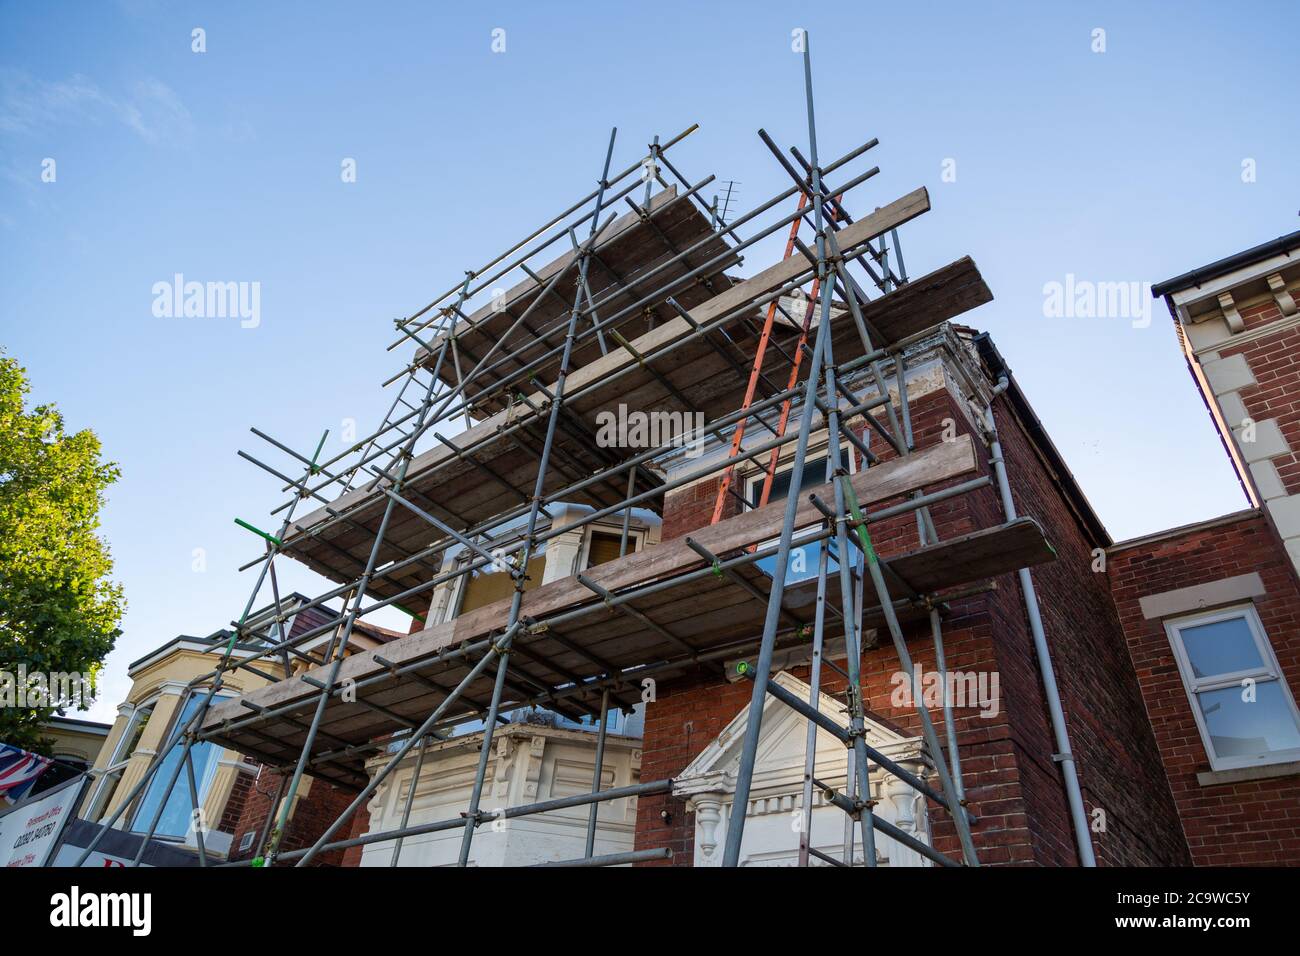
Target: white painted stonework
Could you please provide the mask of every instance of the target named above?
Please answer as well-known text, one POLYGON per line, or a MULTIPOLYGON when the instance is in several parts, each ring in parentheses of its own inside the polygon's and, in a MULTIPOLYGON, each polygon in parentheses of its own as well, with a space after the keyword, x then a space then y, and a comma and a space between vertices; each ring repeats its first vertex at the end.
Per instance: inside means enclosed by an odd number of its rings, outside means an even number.
POLYGON ((1250 419, 1240 390, 1260 384, 1244 354, 1221 357, 1224 346, 1244 344, 1300 325, 1294 285, 1299 277, 1292 254, 1252 265, 1205 283, 1173 293, 1172 300, 1178 320, 1192 347, 1194 360, 1199 363, 1245 472, 1243 478, 1253 490, 1253 499, 1266 510, 1277 529, 1294 567, 1300 573, 1300 495, 1288 495, 1273 460, 1293 453, 1276 419, 1250 419), (1238 313, 1270 299, 1276 302, 1282 317, 1247 331, 1238 313))
MULTIPOLYGON (((591 791, 593 777, 596 737, 594 733, 514 723, 495 731, 481 806, 485 812, 591 791)), ((475 866, 522 866, 583 857, 589 811, 588 805, 523 817, 482 823, 475 834, 469 863, 475 866)), ((467 809, 482 737, 481 731, 429 746, 408 821, 411 826, 456 818, 467 809)), ((399 829, 414 775, 416 749, 384 782, 369 803, 370 833, 399 829)), ((594 854, 602 855, 632 850, 636 808, 635 797, 600 803, 594 854)), ((458 828, 404 839, 398 863, 402 866, 449 866, 457 863, 463 830, 458 828)), ((602 790, 640 782, 641 739, 609 734, 604 757, 602 790)), ((365 846, 361 866, 390 866, 396 841, 365 846)), ((380 755, 368 767, 372 773, 387 760, 380 755)))
MULTIPOLYGON (((797 866, 807 728, 807 720, 770 696, 766 702, 740 858, 741 866, 797 866)), ((675 780, 674 794, 685 798, 695 821, 694 866, 721 866, 728 822, 732 810, 737 771, 748 720, 747 705, 675 780)), ((877 814, 925 843, 930 843, 925 800, 899 780, 871 764, 871 779, 877 814)), ((903 737, 887 727, 867 720, 867 743, 916 774, 928 775, 930 764, 919 737, 903 737)), ((815 788, 810 846, 835 858, 844 859, 846 814, 824 800, 815 788)), ((844 792, 849 753, 840 741, 819 728, 816 747, 815 777, 844 792)), ((876 843, 878 866, 928 866, 929 860, 877 832, 876 843)), ((772 679, 802 699, 809 699, 810 687, 783 670, 772 679)), ((819 696, 819 709, 846 727, 842 703, 823 694, 819 696)), ((854 863, 863 863, 860 828, 855 836, 854 863)), ((827 865, 813 858, 811 865, 827 865)))
POLYGON ((1267 419, 1232 427, 1233 433, 1244 460, 1249 463, 1267 461, 1282 455, 1289 454, 1291 450, 1282 433, 1280 427, 1275 419, 1267 419))
POLYGON ((1243 355, 1238 354, 1225 358, 1215 359, 1203 362, 1203 370, 1214 394, 1220 396, 1230 392, 1234 392, 1257 383, 1243 355))
POLYGON ((1286 496, 1286 491, 1276 467, 1270 460, 1250 463, 1249 469, 1260 497, 1265 501, 1286 496))

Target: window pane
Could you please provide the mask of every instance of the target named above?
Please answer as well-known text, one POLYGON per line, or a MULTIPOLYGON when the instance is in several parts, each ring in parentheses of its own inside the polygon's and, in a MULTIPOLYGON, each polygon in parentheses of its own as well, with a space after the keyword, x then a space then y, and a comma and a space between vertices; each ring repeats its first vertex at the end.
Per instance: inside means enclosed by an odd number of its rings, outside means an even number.
MULTIPOLYGON (((622 542, 622 535, 595 531, 591 535, 587 567, 591 568, 618 558, 622 542)), ((636 551, 636 542, 634 537, 629 533, 627 548, 628 554, 636 551)))
MULTIPOLYGON (((463 614, 499 600, 510 598, 514 592, 514 580, 507 571, 490 571, 492 566, 488 565, 476 571, 465 584, 464 595, 459 613, 463 614)), ((528 592, 540 586, 543 578, 546 558, 544 553, 532 557, 528 563, 524 591, 528 592)))
POLYGON ((106 810, 110 805, 120 782, 123 770, 118 770, 106 773, 101 784, 101 788, 98 792, 92 812, 87 819, 97 820, 102 818, 106 810))
MULTIPOLYGON (((175 784, 168 796, 155 832, 159 836, 182 838, 189 832, 192 820, 192 809, 187 775, 182 765, 175 784)), ((181 762, 182 745, 172 749, 155 773, 135 815, 132 829, 138 833, 147 830, 160 803, 173 771, 181 762)), ((217 745, 207 742, 194 744, 190 751, 201 805, 216 768, 220 749, 217 745)), ((182 726, 197 712, 206 696, 201 690, 189 698, 177 720, 182 726)), ((226 699, 224 695, 214 695, 214 702, 226 699)), ((176 725, 165 736, 170 736, 176 725)))
POLYGON ((118 759, 127 759, 134 751, 145 730, 155 705, 151 704, 147 707, 138 709, 133 715, 131 727, 124 736, 125 745, 118 750, 118 759))
MULTIPOLYGON (((797 584, 817 577, 821 551, 824 544, 829 547, 828 573, 833 580, 838 571, 837 553, 834 540, 812 542, 801 545, 799 539, 800 535, 813 533, 814 528, 796 529, 787 570, 786 584, 797 584)), ((802 475, 799 494, 806 497, 810 490, 826 483, 827 455, 806 460, 802 475)), ((777 473, 774 477, 768 504, 780 501, 788 496, 794 472, 792 468, 777 473)), ((772 576, 776 565, 776 555, 755 561, 755 566, 772 576)), ((751 497, 755 504, 761 494, 763 479, 759 478, 751 486, 751 497)), ((771 539, 760 544, 765 547, 775 544, 780 539, 771 539)))
MULTIPOLYGON (((826 483, 826 455, 806 461, 801 477, 800 494, 805 494, 811 489, 826 483)), ((793 467, 776 473, 773 479, 772 488, 768 499, 769 503, 783 500, 788 496, 794 472, 793 467)), ((763 479, 761 478, 752 484, 753 492, 751 497, 756 504, 762 490, 763 479)))
MULTIPOLYGON (((786 584, 791 585, 817 578, 822 546, 828 548, 828 582, 838 595, 838 543, 834 538, 800 544, 797 534, 793 541, 787 566, 786 584)), ((776 554, 755 561, 755 566, 766 572, 770 576, 774 575, 777 558, 776 554)), ((780 539, 774 539, 763 546, 774 544, 780 539)))
POLYGON ((1237 617, 1222 621, 1179 629, 1194 675, 1199 678, 1261 668, 1263 664, 1245 617, 1237 617))
POLYGON ((1198 701, 1216 753, 1219 757, 1248 756, 1300 748, 1300 736, 1280 683, 1274 680, 1255 685, 1256 699, 1251 702, 1242 701, 1243 687, 1235 686, 1198 694, 1198 701))

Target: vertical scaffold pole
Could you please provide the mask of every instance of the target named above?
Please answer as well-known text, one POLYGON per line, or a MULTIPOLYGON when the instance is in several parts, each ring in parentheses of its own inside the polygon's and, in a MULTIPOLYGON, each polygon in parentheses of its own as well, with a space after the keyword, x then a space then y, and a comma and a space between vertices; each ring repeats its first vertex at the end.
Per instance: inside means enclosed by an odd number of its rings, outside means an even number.
MULTIPOLYGON (((836 534, 834 539, 838 549, 838 565, 845 629, 848 679, 850 731, 853 742, 856 797, 861 808, 859 814, 862 830, 865 867, 875 867, 877 862, 873 816, 874 803, 865 738, 866 729, 861 677, 861 607, 855 601, 857 596, 850 570, 848 536, 844 516, 848 513, 843 490, 849 483, 847 470, 841 464, 841 429, 845 427, 840 418, 832 344, 829 335, 824 355, 827 396, 828 463, 835 493, 836 534)), ((829 315, 830 295, 827 294, 825 315, 829 315)), ((829 539, 823 546, 829 547, 829 539)))
MULTIPOLYGON (((421 738, 418 753, 404 807, 399 830, 405 831, 409 825, 409 820, 427 752, 428 735, 421 738)), ((405 837, 399 836, 395 842, 389 866, 395 868, 398 864, 405 837)))
MULTIPOLYGON (((512 633, 518 625, 526 582, 526 571, 536 543, 536 527, 545 490, 545 483, 556 432, 565 396, 565 388, 590 260, 590 247, 600 225, 600 217, 617 131, 615 127, 611 132, 596 198, 587 245, 582 248, 577 291, 570 314, 562 357, 549 411, 546 435, 541 454, 519 567, 520 573, 515 578, 507 630, 512 633)), ((467 866, 475 831, 480 821, 480 803, 494 728, 508 668, 509 654, 508 649, 501 655, 485 728, 483 741, 469 804, 458 862, 461 867, 467 866)))
MULTIPOLYGON (((592 793, 598 793, 601 789, 605 748, 607 739, 609 712, 609 687, 602 689, 600 719, 594 767, 592 793)), ((593 857, 596 834, 599 804, 594 802, 590 805, 586 835, 585 858, 593 857)))
MULTIPOLYGON (((812 654, 810 665, 809 704, 815 709, 819 709, 825 616, 826 586, 829 552, 827 545, 823 541, 818 558, 818 580, 815 606, 812 654)), ((804 774, 801 795, 802 802, 798 865, 806 868, 810 863, 810 850, 812 843, 813 779, 815 772, 818 728, 814 722, 808 720, 806 729, 804 774)))
MULTIPOLYGON (((872 542, 851 484, 844 477, 838 483, 843 489, 857 526, 859 539, 866 556, 867 568, 876 591, 889 633, 910 687, 917 688, 915 670, 872 542)), ((948 810, 957 830, 966 864, 972 866, 979 865, 971 834, 969 822, 956 791, 928 709, 923 700, 918 698, 913 703, 921 722, 925 743, 930 752, 940 779, 948 810)))
MULTIPOLYGON (((818 326, 813 356, 805 386, 790 489, 788 494, 765 618, 762 640, 755 670, 754 685, 747 717, 747 724, 730 817, 728 821, 723 859, 723 866, 734 867, 739 865, 746 814, 771 671, 775 640, 782 610, 782 601, 798 506, 798 497, 807 451, 826 346, 829 340, 831 283, 825 283, 825 306, 818 326)), ((816 129, 812 108, 811 68, 806 31, 804 32, 804 59, 809 129, 816 129)), ((818 215, 820 261, 818 265, 819 276, 825 277, 824 240, 818 215)), ((820 178, 814 182, 820 193, 820 178)))

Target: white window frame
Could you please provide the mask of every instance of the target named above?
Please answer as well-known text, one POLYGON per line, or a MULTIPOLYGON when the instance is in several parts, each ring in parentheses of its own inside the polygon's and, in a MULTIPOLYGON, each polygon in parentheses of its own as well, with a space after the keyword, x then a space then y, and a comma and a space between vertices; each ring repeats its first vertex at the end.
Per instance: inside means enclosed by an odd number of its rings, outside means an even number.
MULTIPOLYGON (((461 573, 453 582, 453 588, 448 604, 448 612, 444 620, 452 620, 460 616, 466 585, 471 575, 461 573)), ((523 533, 502 540, 501 547, 509 553, 502 559, 506 564, 517 560, 521 553, 512 549, 523 543, 523 533)), ((481 557, 467 548, 463 548, 454 558, 456 571, 462 571, 471 563, 481 557)), ((538 528, 539 534, 549 530, 549 524, 538 528)), ((543 542, 543 554, 547 553, 545 545, 549 542, 543 542)))
MULTIPOLYGON (((743 483, 745 490, 745 511, 754 510, 749 502, 755 501, 765 480, 767 472, 765 468, 753 466, 743 474, 743 483)), ((841 461, 847 461, 850 475, 858 473, 858 453, 850 444, 844 443, 841 447, 841 461)), ((819 442, 810 444, 805 456, 805 461, 829 455, 829 442, 824 434, 819 442)), ((774 476, 793 470, 795 457, 793 453, 779 461, 773 472, 774 476)), ((800 488, 800 494, 806 493, 807 488, 800 488)), ((795 531, 797 536, 801 531, 806 532, 806 528, 795 531)), ((820 521, 814 524, 820 525, 820 521)))
MULTIPOLYGON (((755 467, 742 477, 745 490, 744 512, 756 509, 749 503, 756 500, 767 473, 766 469, 755 467)), ((823 432, 819 441, 811 440, 805 455, 805 465, 810 458, 829 457, 829 437, 823 432)), ((792 544, 816 534, 822 528, 822 520, 817 520, 809 524, 795 529, 792 536, 792 544)), ((858 472, 857 454, 850 444, 844 443, 841 447, 841 461, 847 461, 849 474, 854 475, 858 472)), ((779 460, 772 476, 794 470, 795 456, 792 452, 786 459, 779 460)), ((781 538, 777 537, 757 543, 757 548, 762 549, 777 544, 781 538)), ((808 489, 801 488, 799 494, 804 495, 808 489)))
POLYGON ((138 724, 147 709, 152 717, 152 709, 161 699, 161 692, 155 692, 134 705, 123 732, 114 745, 114 751, 108 763, 100 772, 90 799, 86 805, 91 808, 85 819, 96 822, 102 819, 109 797, 109 781, 119 779, 134 753, 133 749, 128 751, 138 724))
MULTIPOLYGON (((756 510, 751 502, 756 501, 766 479, 767 469, 753 465, 741 473, 745 499, 741 509, 746 512, 756 510)), ((808 461, 829 456, 830 441, 828 432, 824 431, 811 437, 805 455, 805 468, 808 461)), ((823 526, 823 520, 819 518, 812 522, 794 529, 791 540, 792 550, 801 550, 799 542, 816 535, 823 526)), ((841 443, 841 462, 847 462, 849 474, 854 475, 858 470, 857 453, 849 443, 841 443)), ((792 470, 797 456, 793 452, 779 459, 773 473, 773 477, 792 470)), ((756 548, 760 550, 778 544, 780 536, 757 542, 756 548)), ((808 491, 808 487, 801 487, 798 494, 805 495, 808 491)), ((813 578, 803 578, 798 583, 805 583, 813 578)), ((822 544, 829 548, 829 539, 822 544)), ((819 481, 817 487, 821 486, 825 481, 819 481)))
POLYGON ((1300 713, 1253 602, 1165 620, 1164 626, 1178 665, 1180 675, 1212 770, 1227 770, 1292 762, 1300 759, 1300 748, 1249 755, 1222 757, 1216 753, 1197 698, 1205 692, 1240 686, 1243 680, 1252 679, 1258 684, 1274 681, 1279 683, 1293 720, 1300 729, 1300 713), (1253 638, 1262 664, 1258 667, 1207 677, 1195 677, 1182 636, 1182 630, 1233 619, 1244 619, 1253 638))
MULTIPOLYGON (((578 562, 579 569, 586 570, 590 556, 590 549, 593 530, 621 536, 622 524, 594 522, 582 528, 582 540, 579 547, 578 562)), ((460 616, 462 603, 469 574, 461 574, 453 583, 444 620, 451 620, 460 616)), ((643 526, 631 525, 628 534, 628 555, 642 550, 647 539, 647 529, 643 526)), ((467 548, 455 556, 455 570, 460 571, 478 556, 467 548)), ((520 535, 504 540, 505 547, 513 547, 523 541, 520 535)), ((549 524, 538 529, 541 534, 550 528, 549 524)))

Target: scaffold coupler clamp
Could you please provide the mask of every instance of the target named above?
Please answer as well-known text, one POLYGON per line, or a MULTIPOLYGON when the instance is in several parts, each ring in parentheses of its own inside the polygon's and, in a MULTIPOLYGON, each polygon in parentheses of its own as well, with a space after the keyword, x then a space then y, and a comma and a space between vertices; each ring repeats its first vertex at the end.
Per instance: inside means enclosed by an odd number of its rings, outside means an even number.
POLYGON ((475 828, 479 827, 489 815, 481 810, 477 810, 472 813, 468 811, 461 811, 460 816, 468 821, 472 820, 473 824, 475 828))

